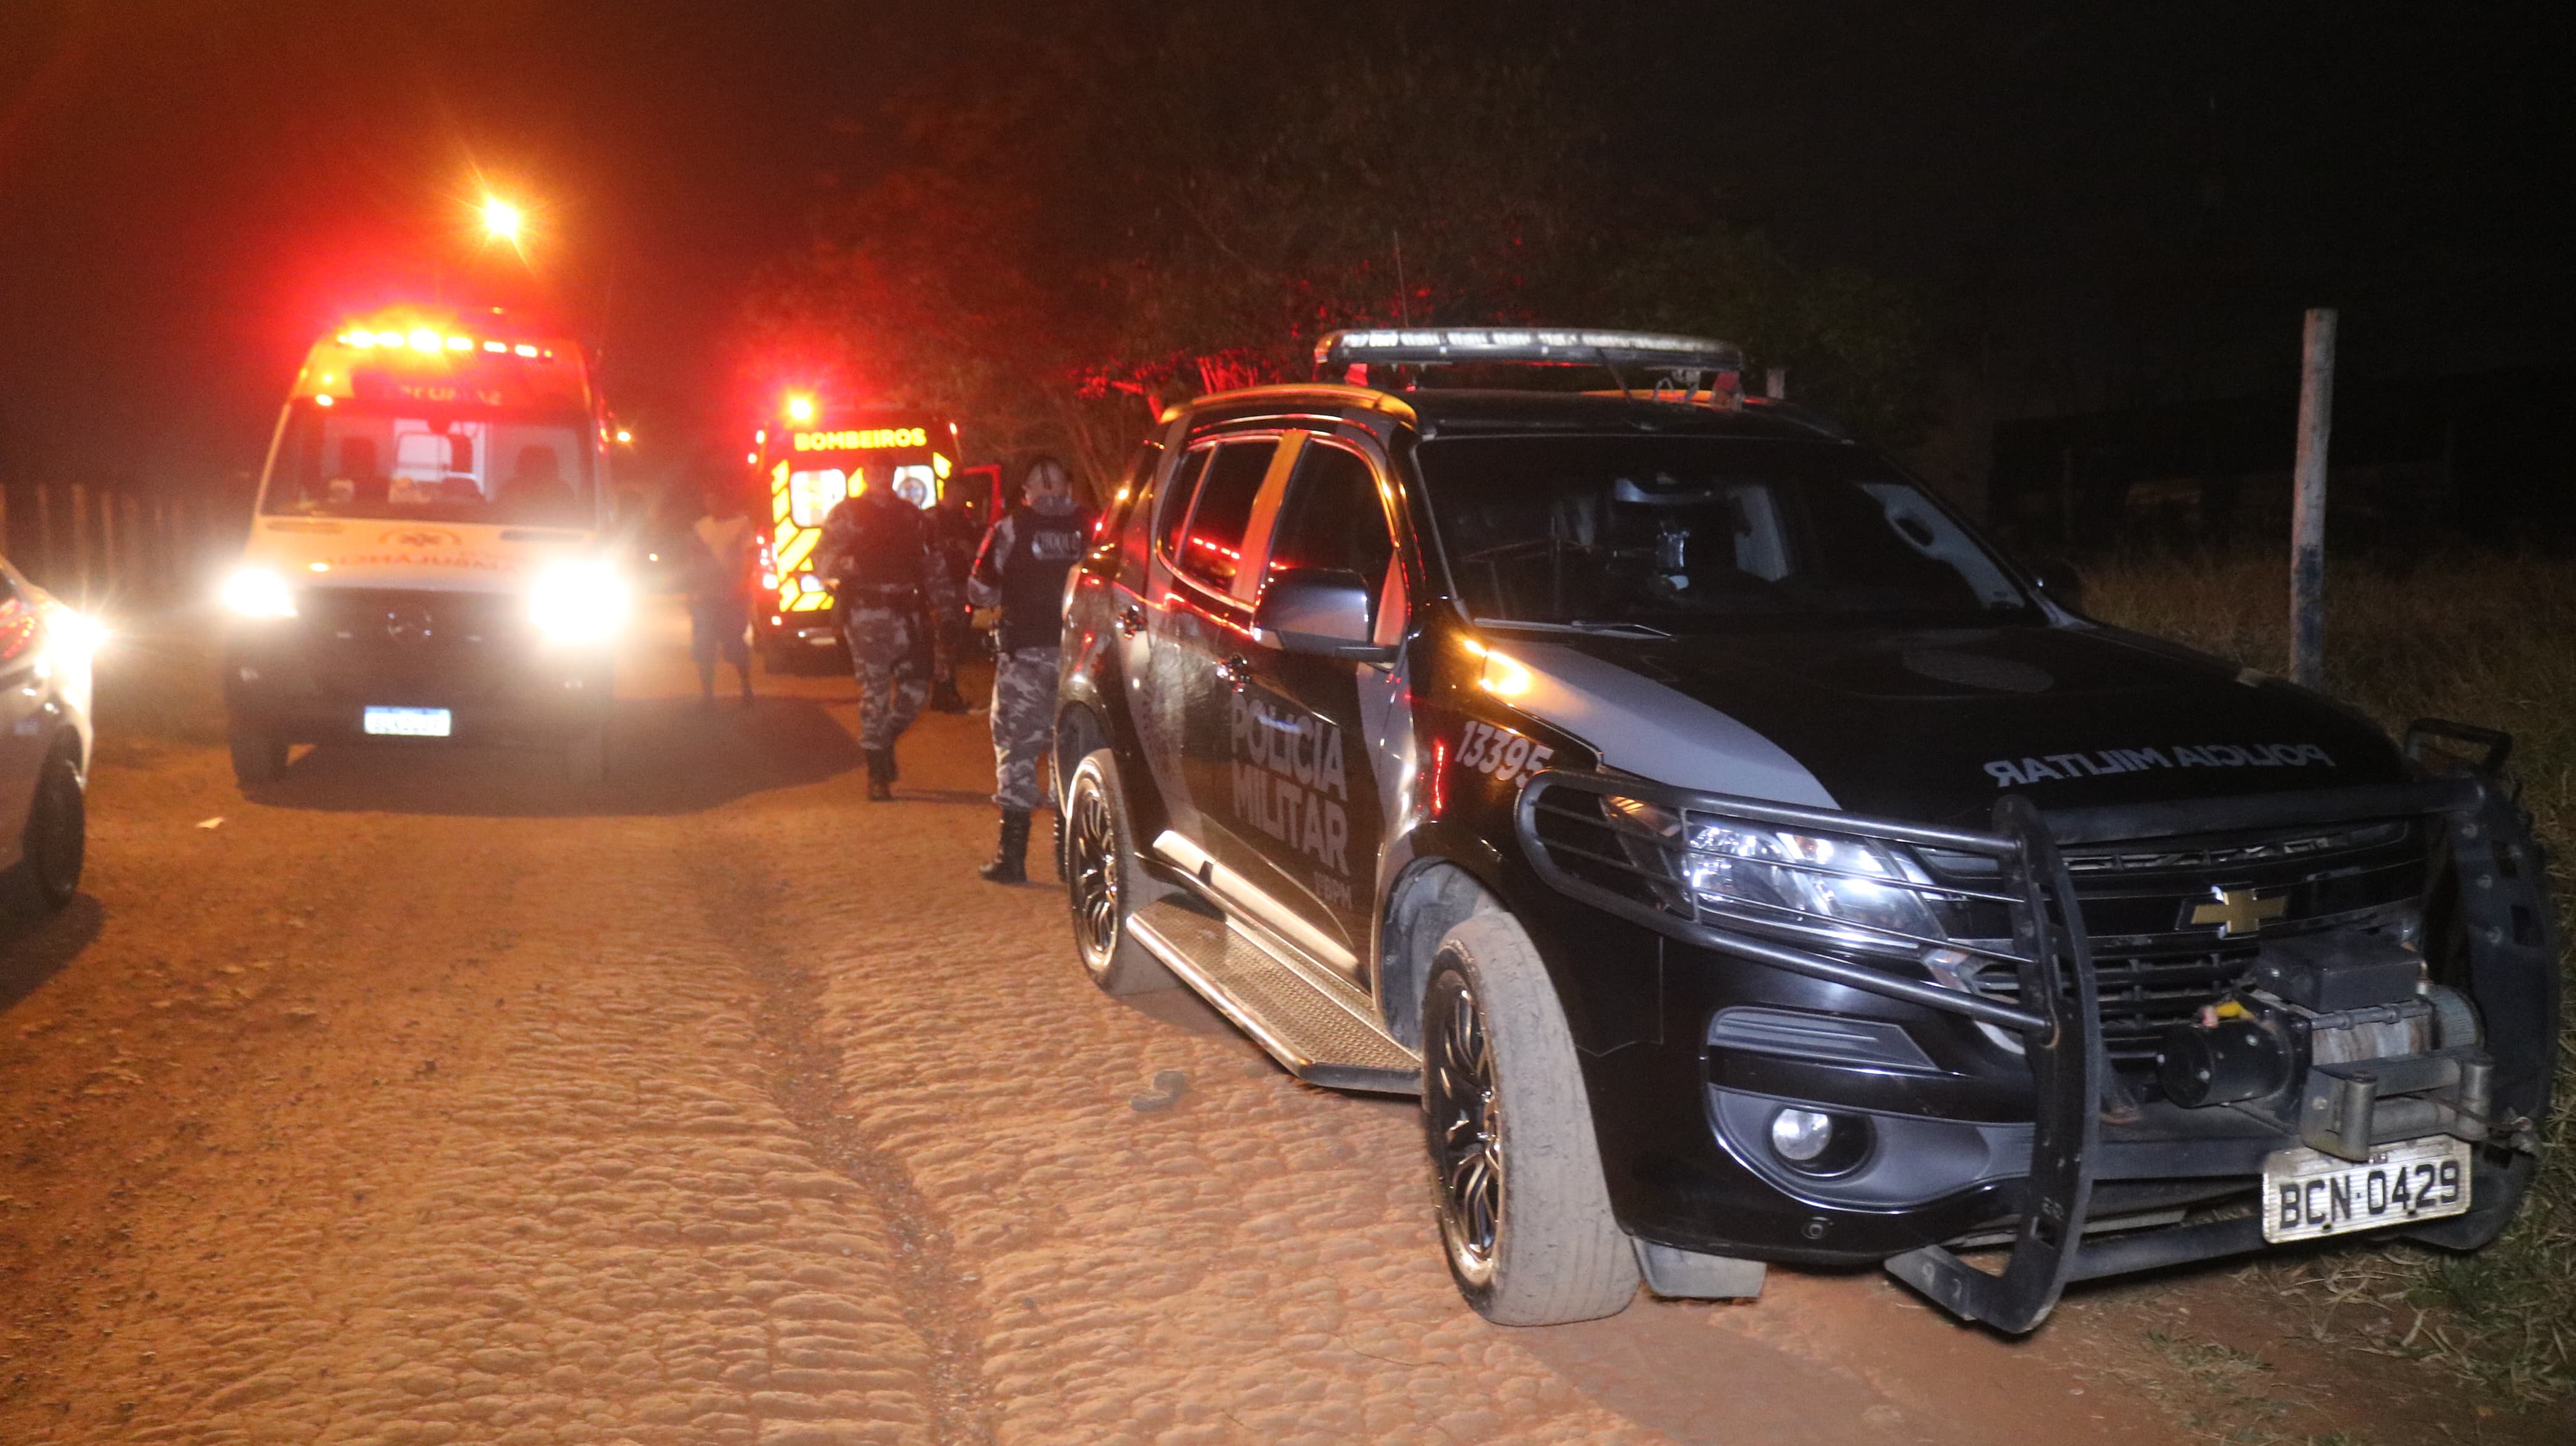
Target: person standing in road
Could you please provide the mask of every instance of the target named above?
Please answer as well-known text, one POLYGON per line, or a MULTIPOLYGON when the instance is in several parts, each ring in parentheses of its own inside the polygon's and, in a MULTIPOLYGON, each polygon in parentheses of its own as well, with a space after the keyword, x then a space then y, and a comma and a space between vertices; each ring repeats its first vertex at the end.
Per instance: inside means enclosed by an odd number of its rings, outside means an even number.
POLYGON ((701 682, 703 707, 714 706, 716 662, 720 656, 738 671, 742 707, 751 707, 754 699, 747 636, 756 533, 742 506, 738 490, 709 483, 701 495, 703 513, 692 526, 686 583, 691 622, 691 650, 701 682))
POLYGON ((1023 472, 1023 504, 999 518, 985 536, 968 580, 969 597, 980 608, 998 609, 996 664, 990 720, 996 760, 997 783, 994 801, 1000 812, 1000 840, 994 857, 978 870, 985 880, 1000 883, 1027 882, 1025 859, 1033 811, 1040 801, 1036 768, 1053 730, 1062 621, 1062 595, 1067 575, 1091 540, 1095 517, 1071 496, 1069 471, 1055 458, 1042 455, 1031 460, 1023 472))
POLYGON ((891 467, 870 464, 861 470, 857 490, 825 516, 818 548, 817 572, 832 585, 855 675, 861 688, 860 741, 868 766, 870 800, 890 800, 896 776, 895 743, 919 714, 929 690, 938 652, 932 619, 958 604, 934 555, 930 530, 921 510, 893 493, 891 467))
MULTIPOLYGON (((983 533, 969 507, 958 477, 953 477, 928 515, 935 553, 953 594, 962 591, 983 533)), ((956 670, 970 643, 971 629, 963 607, 951 607, 936 620, 940 658, 928 705, 933 711, 964 714, 968 707, 957 686, 956 670)))

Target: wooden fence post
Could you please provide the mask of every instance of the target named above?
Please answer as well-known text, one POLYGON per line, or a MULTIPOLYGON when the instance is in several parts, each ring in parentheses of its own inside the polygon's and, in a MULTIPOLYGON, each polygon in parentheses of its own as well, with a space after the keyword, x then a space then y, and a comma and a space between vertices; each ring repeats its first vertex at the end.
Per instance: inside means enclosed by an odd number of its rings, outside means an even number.
POLYGON ((81 605, 85 607, 89 600, 92 573, 89 512, 89 494, 85 484, 76 482, 69 485, 70 521, 70 538, 72 565, 69 576, 81 605))
POLYGON ((55 532, 53 518, 52 488, 39 482, 34 489, 38 512, 42 572, 39 580, 49 587, 59 582, 56 560, 55 532))
POLYGON ((2311 309, 2305 315, 2301 395, 2295 460, 2291 582, 2291 672, 2293 680, 2309 688, 2322 685, 2324 619, 2322 608, 2325 516, 2337 316, 2333 309, 2311 309))

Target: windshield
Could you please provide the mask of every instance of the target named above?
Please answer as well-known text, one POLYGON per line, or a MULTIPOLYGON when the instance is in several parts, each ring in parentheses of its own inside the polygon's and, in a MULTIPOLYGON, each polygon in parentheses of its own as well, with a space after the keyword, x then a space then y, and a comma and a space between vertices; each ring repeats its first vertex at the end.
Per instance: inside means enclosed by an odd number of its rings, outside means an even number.
POLYGON ((595 481, 585 440, 589 424, 579 416, 430 411, 424 408, 371 409, 345 403, 328 409, 298 404, 263 494, 263 512, 278 515, 590 527, 596 524, 595 481))
POLYGON ((1416 452, 1454 585, 1472 618, 1555 626, 1695 632, 1805 625, 1990 623, 2037 617, 2033 604, 2001 566, 1919 488, 1855 449, 1838 445, 1699 437, 1520 437, 1434 438, 1416 452))

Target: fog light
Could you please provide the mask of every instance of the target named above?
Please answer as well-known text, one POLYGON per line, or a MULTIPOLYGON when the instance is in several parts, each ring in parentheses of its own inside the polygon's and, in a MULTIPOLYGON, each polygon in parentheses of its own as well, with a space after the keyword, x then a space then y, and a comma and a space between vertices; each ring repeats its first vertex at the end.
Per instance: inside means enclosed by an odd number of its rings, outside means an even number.
POLYGON ((1772 1147, 1783 1159, 1796 1164, 1808 1164, 1820 1158, 1832 1143, 1834 1123, 1830 1115, 1810 1110, 1792 1108, 1781 1110, 1773 1119, 1770 1129, 1772 1147))
POLYGON ((1783 1107, 1773 1115, 1769 1128, 1770 1144, 1775 1155, 1794 1171, 1813 1176, 1844 1175, 1862 1164, 1871 1152, 1874 1133, 1866 1117, 1828 1113, 1796 1107, 1783 1107))

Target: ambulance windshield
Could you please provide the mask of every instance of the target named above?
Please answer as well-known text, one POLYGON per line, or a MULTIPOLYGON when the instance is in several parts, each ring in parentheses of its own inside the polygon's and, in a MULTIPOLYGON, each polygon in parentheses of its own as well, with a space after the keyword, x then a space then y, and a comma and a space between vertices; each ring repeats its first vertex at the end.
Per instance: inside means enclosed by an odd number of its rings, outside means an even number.
POLYGON ((454 412, 440 414, 415 406, 370 409, 345 402, 327 409, 304 403, 296 407, 263 496, 263 512, 278 515, 588 527, 596 522, 595 485, 583 418, 571 416, 454 412))

